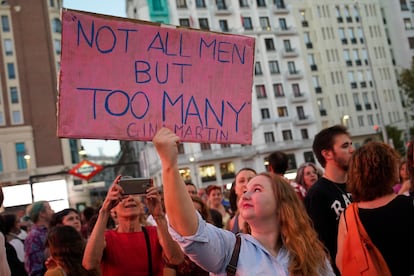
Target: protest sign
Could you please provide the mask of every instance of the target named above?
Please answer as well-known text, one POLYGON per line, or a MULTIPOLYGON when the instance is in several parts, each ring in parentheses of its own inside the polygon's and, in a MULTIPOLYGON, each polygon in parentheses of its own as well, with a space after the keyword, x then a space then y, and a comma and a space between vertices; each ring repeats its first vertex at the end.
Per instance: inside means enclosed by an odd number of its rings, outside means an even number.
POLYGON ((244 36, 225 34, 168 26, 147 22, 64 9, 62 13, 62 47, 58 105, 58 136, 69 138, 111 139, 122 140, 151 140, 158 129, 165 126, 175 131, 182 141, 193 142, 250 144, 252 135, 251 100, 253 80, 254 38, 244 36))

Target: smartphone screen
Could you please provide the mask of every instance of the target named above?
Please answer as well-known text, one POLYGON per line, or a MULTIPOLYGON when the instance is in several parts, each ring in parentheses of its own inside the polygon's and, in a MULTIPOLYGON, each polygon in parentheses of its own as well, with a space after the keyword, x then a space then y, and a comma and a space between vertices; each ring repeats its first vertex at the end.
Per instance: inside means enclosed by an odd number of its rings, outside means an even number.
POLYGON ((123 194, 127 195, 138 194, 146 194, 146 190, 152 186, 152 179, 150 178, 124 178, 126 179, 121 179, 119 180, 119 184, 125 192, 123 194))

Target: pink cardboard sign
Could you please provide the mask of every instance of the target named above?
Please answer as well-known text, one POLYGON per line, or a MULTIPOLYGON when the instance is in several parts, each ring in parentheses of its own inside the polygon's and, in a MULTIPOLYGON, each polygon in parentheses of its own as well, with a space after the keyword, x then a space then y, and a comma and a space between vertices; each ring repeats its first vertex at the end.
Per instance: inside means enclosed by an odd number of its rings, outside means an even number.
POLYGON ((62 10, 62 46, 58 109, 58 137, 128 140, 151 140, 158 129, 165 126, 175 131, 182 141, 193 142, 250 144, 252 135, 251 100, 253 80, 254 38, 244 36, 223 34, 168 26, 71 10, 62 10))

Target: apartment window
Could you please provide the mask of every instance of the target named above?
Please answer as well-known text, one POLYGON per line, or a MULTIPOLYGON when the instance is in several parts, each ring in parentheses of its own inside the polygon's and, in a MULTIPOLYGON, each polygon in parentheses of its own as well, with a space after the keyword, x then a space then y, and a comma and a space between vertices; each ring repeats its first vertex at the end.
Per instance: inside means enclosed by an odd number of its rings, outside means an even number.
POLYGON ((268 108, 262 108, 261 111, 261 115, 262 119, 269 119, 270 117, 270 113, 268 108))
POLYGON ((255 65, 255 75, 263 75, 263 70, 262 72, 261 64, 260 62, 256 62, 255 65))
POLYGON ((406 0, 400 0, 400 6, 402 11, 406 11, 408 10, 408 6, 406 0))
POLYGON ((282 132, 283 140, 286 141, 293 140, 292 131, 290 130, 283 130, 282 132))
POLYGON ((283 85, 282 83, 275 83, 274 85, 273 83, 274 95, 276 97, 283 97, 285 96, 284 92, 283 85))
POLYGON ((300 130, 302 139, 309 139, 309 137, 308 130, 306 129, 302 129, 300 130))
POLYGON ((11 79, 15 79, 16 77, 15 68, 14 63, 7 63, 8 78, 11 79))
POLYGON ((408 40, 410 49, 414 49, 414 37, 409 37, 408 40))
POLYGON ((19 103, 19 97, 17 87, 10 87, 10 100, 12 104, 16 104, 19 103))
POLYGON ((176 2, 177 8, 187 8, 187 5, 186 0, 177 0, 176 2))
POLYGON ((311 66, 314 65, 315 65, 315 59, 313 54, 308 54, 308 61, 311 66))
POLYGON ((205 0, 198 0, 194 1, 196 2, 196 7, 199 8, 204 8, 206 7, 205 2, 205 0))
POLYGON ((12 40, 10 39, 4 39, 4 45, 5 55, 8 56, 12 56, 13 54, 13 47, 12 40))
POLYGON ((1 16, 2 28, 3 32, 9 32, 10 30, 9 17, 5 15, 3 15, 1 16))
POLYGON ((273 39, 271 38, 265 38, 265 43, 267 52, 268 51, 275 51, 276 49, 275 50, 275 45, 273 39))
POLYGON ((409 18, 404 18, 403 21, 404 21, 404 25, 406 30, 410 30, 413 29, 412 22, 411 24, 411 19, 409 18))
POLYGON ((284 18, 280 18, 279 21, 279 25, 281 30, 288 30, 287 23, 286 24, 286 19, 284 18))
POLYGON ((272 132, 264 132, 265 142, 266 143, 273 143, 275 142, 274 133, 272 132))
MULTIPOLYGON (((346 50, 343 50, 343 56, 346 63, 348 64, 350 60, 350 53, 348 49, 344 49, 346 50)), ((352 62, 351 63, 352 65, 352 62)))
POLYGON ((279 106, 281 107, 277 107, 277 111, 278 115, 280 118, 287 117, 288 117, 288 110, 286 106, 279 106))
POLYGON ((211 144, 207 143, 200 143, 200 147, 201 151, 207 151, 211 150, 211 144))
POLYGON ((252 22, 250 17, 242 17, 243 27, 246 30, 253 30, 252 22))
POLYGON ((227 9, 226 5, 225 0, 216 0, 217 9, 220 10, 225 10, 227 9))
POLYGON ((374 115, 371 114, 367 115, 367 119, 368 123, 369 126, 373 126, 374 125, 374 121, 373 116, 374 115))
POLYGON ((266 3, 265 0, 257 0, 257 6, 260 7, 266 7, 266 3))
POLYGON ((270 25, 269 18, 267 17, 260 17, 259 19, 261 28, 263 29, 261 30, 266 30, 264 31, 270 30, 270 25))
POLYGON ((229 31, 228 24, 227 20, 219 20, 219 25, 222 32, 227 32, 229 31))
POLYGON ((58 39, 54 39, 54 45, 55 53, 58 55, 62 54, 61 53, 61 41, 58 39))
POLYGON ((295 170, 297 169, 297 165, 295 155, 293 154, 287 154, 288 160, 288 169, 286 170, 295 170))
POLYGON ((361 115, 357 116, 357 118, 359 127, 363 127, 364 125, 364 117, 361 115))
POLYGON ((280 73, 280 69, 279 66, 278 61, 274 60, 273 61, 269 61, 269 69, 271 74, 278 74, 280 73))
POLYGON ((49 3, 50 7, 54 7, 55 5, 55 1, 54 0, 50 0, 49 3))
POLYGON ((180 168, 179 171, 179 172, 181 176, 185 183, 186 182, 192 182, 191 176, 191 172, 190 168, 186 168, 188 167, 184 168, 180 168))
POLYGON ((240 7, 248 7, 248 5, 249 7, 248 0, 239 0, 239 3, 240 7))
POLYGON ((284 48, 286 52, 290 52, 293 51, 290 40, 283 40, 283 42, 284 48))
POLYGON ((180 18, 179 21, 179 25, 185 27, 190 27, 190 20, 187 18, 180 18))
POLYGON ((299 119, 302 120, 306 119, 308 117, 305 114, 303 106, 297 106, 296 108, 297 114, 299 119))
POLYGON ((293 85, 292 83, 292 88, 293 94, 295 97, 299 97, 302 96, 299 85, 298 83, 294 83, 293 85))
POLYGON ((284 9, 286 7, 284 1, 285 0, 274 0, 274 2, 277 8, 282 9, 284 9))
POLYGON ((209 30, 209 26, 208 19, 206 18, 199 18, 199 23, 200 29, 205 30, 209 30))
POLYGON ((21 124, 22 122, 22 120, 21 111, 17 110, 13 111, 12 112, 12 123, 15 124, 21 124))
POLYGON ((179 143, 178 146, 178 153, 180 154, 184 154, 185 152, 184 144, 183 143, 179 143))
POLYGON ((345 36, 345 32, 344 28, 339 28, 338 31, 339 37, 342 41, 347 38, 345 36))
POLYGON ((201 166, 199 170, 202 182, 216 181, 216 173, 215 166, 212 164, 209 165, 201 166))
POLYGON ((295 64, 295 62, 291 61, 289 62, 288 63, 288 70, 290 74, 296 74, 297 72, 295 64))
POLYGON ((340 8, 339 6, 335 6, 335 11, 337 19, 338 18, 342 17, 341 13, 340 8))
POLYGON ((313 152, 311 151, 306 151, 308 152, 304 152, 304 158, 305 162, 309 162, 316 163, 313 152))
POLYGON ((220 163, 220 171, 222 179, 233 179, 235 176, 235 167, 233 162, 228 162, 224 163, 220 163))
POLYGON ((56 18, 54 18, 52 22, 52 24, 53 32, 57 33, 61 33, 62 31, 61 23, 60 19, 56 18))
POLYGON ((256 94, 258 99, 267 98, 265 87, 265 85, 257 85, 255 86, 256 90, 256 94))
POLYGON ((27 163, 24 157, 26 153, 25 143, 15 143, 15 147, 17 163, 17 167, 20 171, 21 170, 27 169, 27 163))

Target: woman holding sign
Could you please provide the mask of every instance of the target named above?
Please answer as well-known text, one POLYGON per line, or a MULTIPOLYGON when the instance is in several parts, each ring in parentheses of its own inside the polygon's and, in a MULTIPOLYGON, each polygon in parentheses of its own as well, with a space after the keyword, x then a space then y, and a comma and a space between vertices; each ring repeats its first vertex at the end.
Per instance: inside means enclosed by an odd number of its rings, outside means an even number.
POLYGON ((328 260, 328 256, 311 225, 309 219, 302 203, 288 183, 280 177, 265 173, 260 174, 249 181, 238 203, 240 214, 250 227, 250 234, 238 234, 239 239, 231 232, 206 223, 196 211, 179 172, 177 162, 179 137, 173 132, 166 128, 161 128, 152 140, 161 159, 164 190, 164 198, 170 226, 170 233, 189 257, 201 267, 215 274, 224 275, 227 268, 238 275, 334 275, 328 260), (238 261, 231 261, 233 252, 238 257, 238 261))
POLYGON ((101 267, 102 275, 163 275, 164 264, 178 265, 182 263, 184 256, 177 243, 173 241, 168 232, 167 222, 161 204, 161 198, 156 187, 152 187, 147 190, 146 198, 148 207, 158 226, 143 226, 139 220, 144 211, 140 195, 124 195, 122 187, 118 184, 121 176, 118 176, 108 191, 107 195, 99 212, 98 218, 90 237, 87 243, 83 259, 83 266, 89 270, 101 267), (116 211, 119 225, 116 229, 106 230, 106 226, 112 209, 116 211))

